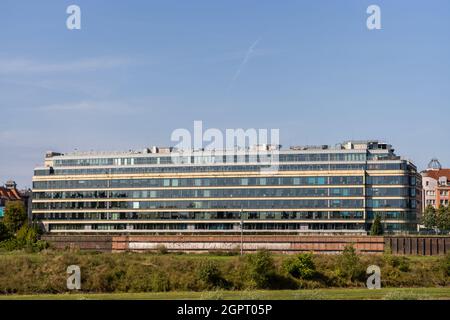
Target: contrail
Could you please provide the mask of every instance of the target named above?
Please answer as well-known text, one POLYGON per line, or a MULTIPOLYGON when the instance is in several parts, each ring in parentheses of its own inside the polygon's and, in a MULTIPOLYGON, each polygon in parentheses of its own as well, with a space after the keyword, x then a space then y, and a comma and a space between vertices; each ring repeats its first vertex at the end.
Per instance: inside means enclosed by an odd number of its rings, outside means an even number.
POLYGON ((260 41, 261 39, 261 37, 260 37, 249 47, 243 60, 239 66, 235 74, 230 83, 230 86, 228 87, 232 87, 233 83, 238 79, 242 70, 249 60, 251 56, 253 53, 254 49, 260 41))

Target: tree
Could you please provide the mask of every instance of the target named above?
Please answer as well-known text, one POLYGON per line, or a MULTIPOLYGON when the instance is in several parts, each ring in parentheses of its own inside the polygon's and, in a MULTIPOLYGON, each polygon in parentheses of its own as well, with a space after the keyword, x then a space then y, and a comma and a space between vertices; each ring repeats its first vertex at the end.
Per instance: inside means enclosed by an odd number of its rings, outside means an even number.
POLYGON ((436 230, 437 228, 437 219, 438 221, 436 210, 433 206, 429 205, 426 208, 422 217, 422 222, 424 226, 428 229, 431 229, 436 230))
POLYGON ((27 215, 25 207, 22 201, 11 201, 6 204, 4 215, 3 222, 8 230, 13 234, 15 234, 27 221, 27 215))
POLYGON ((359 256, 352 244, 345 246, 343 252, 338 257, 338 262, 337 269, 338 273, 348 280, 351 281, 360 280, 364 277, 365 271, 359 256))
POLYGON ((446 230, 450 230, 450 208, 441 205, 437 211, 437 221, 436 225, 439 230, 442 231, 446 230))
POLYGON ((375 236, 381 235, 383 234, 383 230, 381 220, 381 216, 380 214, 376 214, 372 226, 371 225, 370 235, 375 236))
POLYGON ((250 282, 252 287, 260 289, 265 289, 270 287, 271 281, 275 273, 275 266, 274 261, 272 255, 269 251, 265 250, 259 250, 257 253, 248 255, 246 257, 246 268, 250 282))

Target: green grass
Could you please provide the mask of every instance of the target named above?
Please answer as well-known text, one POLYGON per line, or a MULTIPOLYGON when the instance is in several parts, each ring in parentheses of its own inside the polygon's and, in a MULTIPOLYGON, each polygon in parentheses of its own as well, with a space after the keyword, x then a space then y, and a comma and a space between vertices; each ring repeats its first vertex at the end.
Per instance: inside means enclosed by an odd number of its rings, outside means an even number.
POLYGON ((9 299, 18 300, 159 300, 198 300, 228 300, 232 299, 241 300, 428 300, 443 299, 450 300, 450 288, 384 288, 377 290, 371 290, 362 288, 354 289, 328 289, 306 290, 265 290, 243 291, 218 291, 196 292, 172 292, 150 293, 122 293, 100 294, 79 294, 73 293, 48 295, 4 295, 0 296, 0 300, 5 300, 9 299))

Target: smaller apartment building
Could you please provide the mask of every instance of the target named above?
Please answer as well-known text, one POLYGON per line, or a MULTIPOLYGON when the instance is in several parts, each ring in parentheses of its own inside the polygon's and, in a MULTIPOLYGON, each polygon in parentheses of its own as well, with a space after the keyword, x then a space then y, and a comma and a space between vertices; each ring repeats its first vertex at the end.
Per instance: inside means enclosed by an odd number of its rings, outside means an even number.
POLYGON ((16 188, 16 184, 12 181, 8 181, 5 185, 6 186, 0 186, 0 219, 3 218, 6 204, 9 201, 18 201, 22 200, 22 198, 19 192, 16 188))
POLYGON ((443 169, 439 166, 437 167, 429 168, 422 172, 423 190, 423 209, 430 205, 436 208, 449 205, 450 183, 450 169, 443 169))

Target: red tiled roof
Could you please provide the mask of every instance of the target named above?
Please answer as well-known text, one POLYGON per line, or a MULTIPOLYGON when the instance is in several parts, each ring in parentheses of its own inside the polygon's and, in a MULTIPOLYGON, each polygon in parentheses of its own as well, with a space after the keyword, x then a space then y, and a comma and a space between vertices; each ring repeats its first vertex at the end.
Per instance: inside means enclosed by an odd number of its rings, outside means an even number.
POLYGON ((8 200, 21 200, 21 196, 19 194, 17 190, 13 189, 9 189, 2 187, 0 187, 0 196, 1 198, 5 198, 8 200))
POLYGON ((424 176, 434 178, 432 179, 438 180, 440 176, 441 177, 446 176, 449 181, 450 179, 450 169, 441 169, 439 170, 428 170, 423 173, 424 176))

